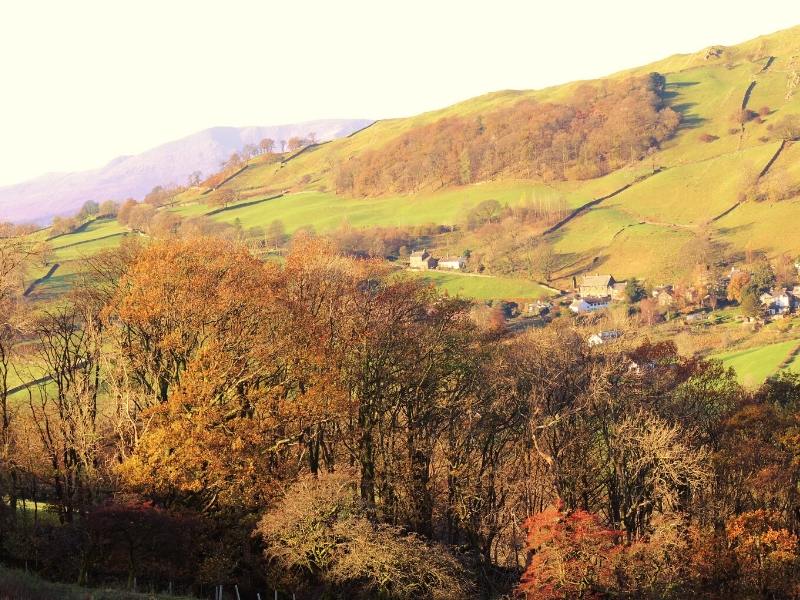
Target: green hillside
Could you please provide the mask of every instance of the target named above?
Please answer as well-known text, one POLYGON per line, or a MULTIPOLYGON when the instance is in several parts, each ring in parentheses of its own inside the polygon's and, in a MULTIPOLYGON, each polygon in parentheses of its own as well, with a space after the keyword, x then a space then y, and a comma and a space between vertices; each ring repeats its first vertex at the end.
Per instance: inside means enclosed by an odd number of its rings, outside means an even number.
MULTIPOLYGON (((669 107, 682 115, 678 132, 648 156, 596 179, 538 180, 511 178, 419 191, 409 195, 338 196, 334 179, 338 166, 447 118, 476 118, 531 100, 541 103, 568 101, 585 82, 574 82, 541 90, 495 92, 413 117, 380 121, 348 137, 304 149, 290 156, 251 159, 247 168, 221 186, 236 193, 237 201, 219 212, 207 203, 213 193, 196 188, 181 193, 166 210, 186 219, 205 215, 214 222, 264 228, 279 219, 288 234, 308 225, 320 233, 334 230, 345 224, 355 227, 438 225, 462 225, 468 211, 490 198, 510 207, 535 199, 559 199, 571 210, 608 195, 549 233, 538 232, 555 256, 555 285, 563 285, 571 276, 600 268, 617 276, 666 281, 682 276, 691 265, 677 259, 678 252, 704 227, 726 260, 735 258, 746 247, 771 257, 783 253, 800 254, 800 237, 793 230, 800 217, 800 143, 784 143, 776 127, 788 115, 800 115, 800 91, 793 88, 800 65, 800 26, 729 48, 714 47, 614 74, 603 81, 612 82, 657 71, 665 77, 664 96, 669 107), (755 200, 751 191, 781 186, 789 189, 788 197, 755 200), (739 115, 743 105, 760 113, 742 125, 739 115)), ((52 239, 58 270, 35 291, 41 295, 58 291, 76 275, 80 258, 119 242, 128 231, 111 220, 98 220, 81 231, 52 239)), ((453 240, 441 241, 450 250, 453 240)), ((600 80, 588 84, 606 85, 600 80)))

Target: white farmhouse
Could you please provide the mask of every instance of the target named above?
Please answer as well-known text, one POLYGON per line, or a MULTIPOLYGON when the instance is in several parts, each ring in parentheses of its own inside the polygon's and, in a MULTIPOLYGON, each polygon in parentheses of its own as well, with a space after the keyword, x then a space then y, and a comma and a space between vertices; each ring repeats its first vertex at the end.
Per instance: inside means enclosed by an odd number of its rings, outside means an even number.
POLYGON ((438 268, 443 269, 460 270, 465 267, 466 261, 464 257, 446 257, 448 258, 443 258, 438 261, 438 268))
POLYGON ((610 297, 594 297, 588 296, 586 297, 574 299, 568 308, 573 312, 578 314, 600 310, 607 308, 609 305, 610 297))

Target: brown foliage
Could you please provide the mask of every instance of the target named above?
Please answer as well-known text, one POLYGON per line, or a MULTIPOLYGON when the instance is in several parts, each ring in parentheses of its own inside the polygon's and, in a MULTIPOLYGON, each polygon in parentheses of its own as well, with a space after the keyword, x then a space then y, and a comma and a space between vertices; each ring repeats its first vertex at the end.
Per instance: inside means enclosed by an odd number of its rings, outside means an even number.
POLYGON ((445 600, 469 595, 474 589, 466 570, 450 553, 446 547, 430 543, 415 535, 404 533, 398 528, 370 523, 368 510, 359 497, 357 478, 343 472, 323 474, 318 478, 305 477, 289 488, 280 503, 261 520, 258 530, 267 545, 267 558, 283 580, 296 585, 296 580, 310 579, 315 595, 338 590, 353 598, 367 598, 380 597, 401 599, 426 598, 445 600))
POLYGON ((337 192, 364 196, 388 193, 405 193, 488 180, 498 176, 546 179, 586 179, 600 176, 632 161, 640 159, 674 133, 680 120, 679 114, 665 106, 660 94, 663 90, 663 77, 655 74, 614 83, 605 82, 599 87, 583 86, 567 104, 539 103, 529 100, 475 117, 448 117, 410 131, 379 149, 367 151, 338 166, 335 182, 337 192))

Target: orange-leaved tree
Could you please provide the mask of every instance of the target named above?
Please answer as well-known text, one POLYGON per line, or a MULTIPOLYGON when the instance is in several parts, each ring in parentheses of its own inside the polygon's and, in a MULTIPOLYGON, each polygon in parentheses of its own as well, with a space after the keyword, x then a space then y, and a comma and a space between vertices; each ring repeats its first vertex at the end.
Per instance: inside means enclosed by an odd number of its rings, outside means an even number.
POLYGON ((528 600, 554 600, 566 598, 601 598, 613 578, 614 557, 622 551, 622 546, 616 543, 623 533, 605 528, 596 515, 580 510, 567 514, 560 503, 532 516, 526 522, 527 534, 527 547, 531 557, 517 591, 519 596, 528 600))

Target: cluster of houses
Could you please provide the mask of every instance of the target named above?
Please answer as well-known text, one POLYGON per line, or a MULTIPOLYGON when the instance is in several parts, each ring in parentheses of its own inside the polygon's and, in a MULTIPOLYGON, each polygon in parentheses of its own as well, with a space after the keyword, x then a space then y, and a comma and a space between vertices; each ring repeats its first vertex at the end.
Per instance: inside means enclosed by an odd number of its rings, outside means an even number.
MULTIPOLYGON (((586 275, 579 281, 573 280, 576 295, 569 306, 571 311, 577 314, 586 313, 608 308, 612 302, 624 299, 626 282, 618 282, 610 275, 586 275)), ((699 288, 692 286, 678 288, 670 284, 654 288, 651 293, 660 308, 668 310, 673 308, 687 305, 715 309, 720 294, 715 295, 707 291, 712 286, 704 285, 699 288)), ((792 288, 776 288, 762 294, 759 299, 765 316, 779 317, 800 311, 800 285, 796 285, 792 288)), ((735 273, 735 267, 730 273, 735 273)))
POLYGON ((574 285, 577 295, 569 306, 570 310, 577 314, 596 311, 606 308, 613 302, 623 298, 627 281, 618 282, 610 275, 595 274, 584 276, 579 283, 574 280, 574 285))
POLYGON ((794 286, 791 290, 787 288, 775 289, 764 293, 759 297, 760 303, 767 315, 775 316, 791 314, 800 308, 800 286, 794 286))
POLYGON ((429 253, 427 249, 413 252, 410 256, 409 261, 409 267, 413 269, 422 270, 444 269, 455 270, 460 270, 464 268, 467 260, 463 257, 449 257, 437 259, 429 253))

